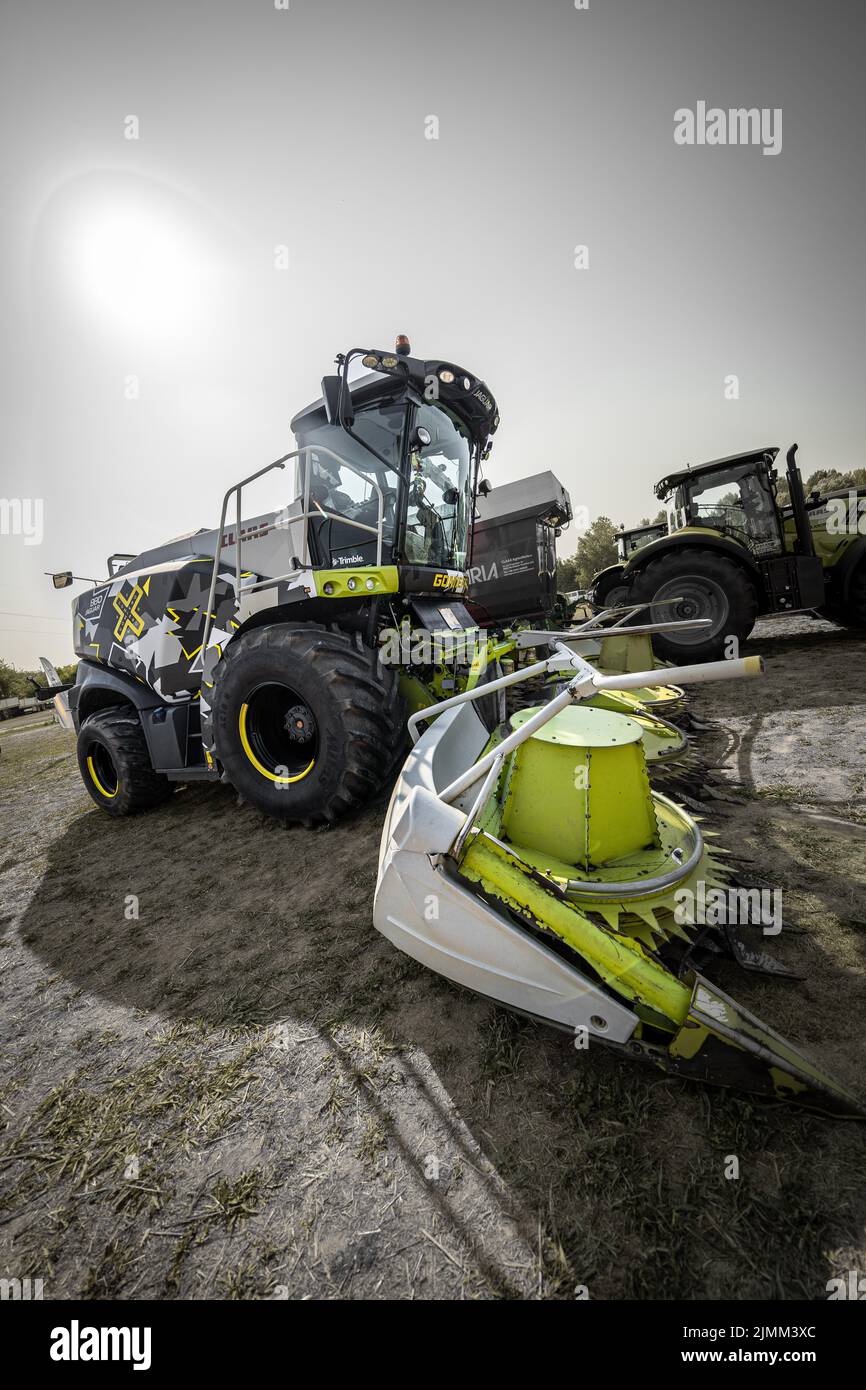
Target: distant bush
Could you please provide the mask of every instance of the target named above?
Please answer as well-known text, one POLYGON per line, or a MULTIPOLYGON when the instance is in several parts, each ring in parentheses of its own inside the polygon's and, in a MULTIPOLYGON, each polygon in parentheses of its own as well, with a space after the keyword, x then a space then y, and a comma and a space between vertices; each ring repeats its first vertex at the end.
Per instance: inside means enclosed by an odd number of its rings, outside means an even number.
MULTIPOLYGON (((22 671, 0 658, 0 698, 27 697, 34 695, 34 686, 43 687, 47 684, 46 678, 41 668, 37 671, 22 671)), ((76 661, 57 668, 62 683, 69 683, 74 681, 78 663, 76 661)))

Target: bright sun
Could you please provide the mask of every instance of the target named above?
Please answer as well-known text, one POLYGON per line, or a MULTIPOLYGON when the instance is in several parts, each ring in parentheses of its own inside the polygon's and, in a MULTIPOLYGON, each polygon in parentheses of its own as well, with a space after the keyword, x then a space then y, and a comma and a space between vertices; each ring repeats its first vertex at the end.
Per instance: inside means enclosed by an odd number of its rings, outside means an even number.
POLYGON ((108 327, 140 333, 181 333, 190 330, 208 303, 215 269, 211 256, 191 231, 166 209, 150 206, 144 198, 128 198, 123 201, 107 200, 80 212, 71 235, 69 265, 77 290, 90 308, 108 327))

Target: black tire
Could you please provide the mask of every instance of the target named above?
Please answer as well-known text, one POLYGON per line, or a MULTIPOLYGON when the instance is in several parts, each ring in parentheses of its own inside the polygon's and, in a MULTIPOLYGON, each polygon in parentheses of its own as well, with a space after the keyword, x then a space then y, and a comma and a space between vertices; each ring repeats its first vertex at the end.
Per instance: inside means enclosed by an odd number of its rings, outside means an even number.
POLYGON ((175 785, 153 769, 140 719, 136 711, 128 706, 113 706, 97 710, 81 724, 77 742, 78 765, 86 788, 98 806, 113 816, 125 816, 149 809, 159 804, 172 794, 175 785))
POLYGON ((866 628, 866 560, 861 560, 851 577, 848 596, 842 603, 828 604, 824 611, 831 620, 844 627, 858 630, 866 628))
POLYGON ((655 652, 662 659, 681 664, 717 659, 729 654, 728 639, 733 636, 739 643, 747 639, 755 623, 759 606, 756 588, 745 569, 730 558, 703 547, 696 546, 667 552, 649 563, 633 578, 629 592, 629 603, 651 603, 655 598, 682 599, 679 603, 667 602, 635 615, 635 622, 660 622, 708 616, 714 625, 711 629, 654 634, 652 639, 655 652))
POLYGON ((378 652, 364 645, 361 635, 315 624, 279 623, 255 629, 232 641, 216 671, 212 701, 212 722, 215 752, 228 778, 240 795, 268 815, 308 825, 334 821, 369 800, 388 779, 405 742, 405 720, 396 671, 382 665, 378 652))
POLYGON ((622 567, 617 571, 604 575, 594 587, 592 593, 592 601, 595 608, 604 608, 624 605, 627 600, 629 587, 627 582, 622 579, 623 572, 622 567))

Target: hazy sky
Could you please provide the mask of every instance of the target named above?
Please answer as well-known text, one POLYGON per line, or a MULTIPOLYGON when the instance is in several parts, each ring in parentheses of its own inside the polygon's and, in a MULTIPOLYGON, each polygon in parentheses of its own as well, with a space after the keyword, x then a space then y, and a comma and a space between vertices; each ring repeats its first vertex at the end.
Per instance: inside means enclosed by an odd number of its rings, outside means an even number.
MULTIPOLYGON (((777 0, 592 0, 583 12, 570 0, 291 0, 287 11, 266 0, 45 0, 2 5, 2 125, 4 214, 0 260, 3 336, 0 497, 43 499, 43 543, 0 534, 0 657, 31 667, 40 653, 71 660, 69 590, 55 593, 41 571, 64 568, 101 578, 110 551, 136 551, 216 519, 228 484, 290 448, 289 418, 313 397, 336 352, 355 345, 387 346, 406 331, 418 356, 449 356, 487 379, 503 416, 489 468, 493 483, 552 467, 579 505, 628 525, 656 509, 651 484, 672 466, 798 438, 803 470, 864 465, 864 5, 777 0), (782 108, 783 150, 773 158, 754 146, 677 146, 673 112, 697 106, 782 108), (727 375, 739 376, 739 400, 724 398, 727 375), (575 246, 588 246, 589 268, 575 269, 575 246), (430 115, 439 118, 439 140, 426 139, 430 115), (288 270, 275 267, 278 246, 288 247, 288 270)), ((266 486, 249 499, 251 512, 281 501, 266 486)))

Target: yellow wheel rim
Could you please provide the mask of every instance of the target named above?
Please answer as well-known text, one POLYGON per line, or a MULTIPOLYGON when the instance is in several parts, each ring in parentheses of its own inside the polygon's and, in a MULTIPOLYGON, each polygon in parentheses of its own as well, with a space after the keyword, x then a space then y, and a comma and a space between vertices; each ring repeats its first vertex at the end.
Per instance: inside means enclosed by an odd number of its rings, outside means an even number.
POLYGON ((316 764, 314 757, 305 768, 293 775, 278 775, 272 772, 260 761, 252 747, 248 736, 247 723, 248 706, 245 702, 241 707, 239 717, 239 731, 242 745, 248 759, 260 774, 275 784, 283 786, 298 782, 307 776, 316 764))
POLYGON ((93 783, 101 795, 107 799, 112 799, 118 794, 119 788, 119 780, 113 791, 108 791, 101 781, 97 773, 93 758, 88 753, 86 761, 89 773, 93 783))

